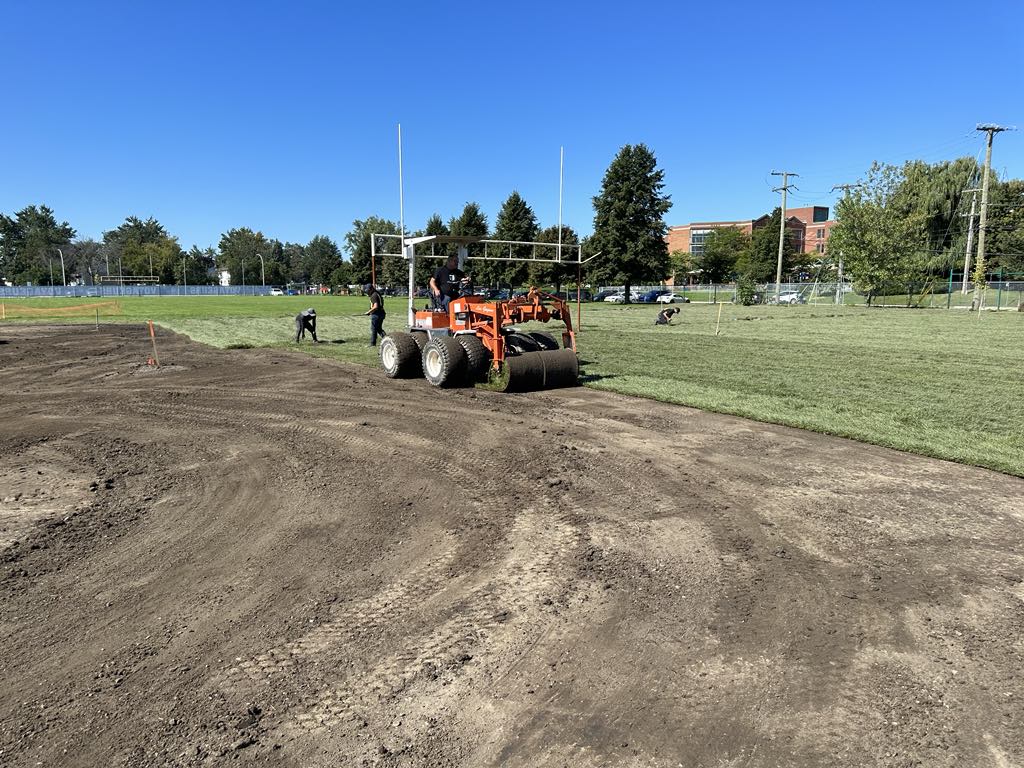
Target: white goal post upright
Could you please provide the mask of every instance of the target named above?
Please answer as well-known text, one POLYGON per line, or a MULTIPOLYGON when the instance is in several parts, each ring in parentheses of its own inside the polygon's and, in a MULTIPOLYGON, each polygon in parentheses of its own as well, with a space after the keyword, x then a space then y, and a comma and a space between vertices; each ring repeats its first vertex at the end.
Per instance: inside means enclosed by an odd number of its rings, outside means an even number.
MULTIPOLYGON (((374 278, 376 260, 378 255, 382 257, 395 256, 405 259, 408 264, 408 324, 411 328, 415 323, 414 301, 415 297, 415 265, 417 245, 431 244, 431 253, 424 258, 446 258, 434 253, 433 243, 452 243, 458 246, 459 267, 462 268, 468 258, 497 261, 530 261, 576 265, 578 269, 578 282, 582 265, 601 254, 595 254, 586 259, 582 258, 582 245, 575 243, 576 258, 568 261, 562 258, 563 248, 567 247, 562 242, 562 181, 564 162, 564 147, 560 147, 558 238, 556 243, 492 240, 475 237, 441 236, 437 235, 407 238, 404 229, 404 186, 401 123, 397 125, 399 178, 399 235, 391 235, 371 233, 371 274, 374 278), (397 252, 377 252, 377 238, 394 238, 398 240, 397 252), (532 258, 513 257, 513 247, 531 246, 533 251, 532 258), (489 256, 487 250, 488 246, 508 246, 508 257, 489 256), (473 257, 467 256, 469 244, 484 244, 484 255, 473 257), (538 249, 555 248, 554 258, 537 257, 538 249)), ((579 317, 580 291, 578 285, 577 306, 579 317)))

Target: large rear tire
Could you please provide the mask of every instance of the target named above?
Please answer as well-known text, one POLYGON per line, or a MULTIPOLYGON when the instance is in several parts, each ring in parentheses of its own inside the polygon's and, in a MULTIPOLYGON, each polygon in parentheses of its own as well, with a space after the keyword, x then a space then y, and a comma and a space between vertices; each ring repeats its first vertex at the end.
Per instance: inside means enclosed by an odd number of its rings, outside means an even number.
POLYGON ((461 385, 465 382, 467 371, 467 357, 465 349, 456 339, 450 336, 433 336, 424 347, 422 355, 422 369, 425 377, 433 386, 442 387, 449 387, 461 385))
POLYGON ((428 334, 424 331, 411 331, 410 335, 416 343, 420 356, 429 339, 428 334))
POLYGON ((419 364, 420 355, 419 350, 411 334, 400 332, 391 332, 381 341, 380 350, 380 357, 383 369, 389 378, 408 378, 417 376, 421 370, 419 364))
POLYGON ((467 359, 467 372, 470 380, 474 382, 482 380, 486 375, 491 359, 491 353, 477 335, 461 334, 455 337, 466 353, 467 359))

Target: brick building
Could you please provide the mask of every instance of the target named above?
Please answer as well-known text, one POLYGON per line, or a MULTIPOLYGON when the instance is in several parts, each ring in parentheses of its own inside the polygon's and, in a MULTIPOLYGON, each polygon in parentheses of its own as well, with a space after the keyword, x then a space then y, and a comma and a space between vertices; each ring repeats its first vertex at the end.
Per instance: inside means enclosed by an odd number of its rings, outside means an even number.
MULTIPOLYGON (((786 229, 795 233, 798 252, 824 254, 828 237, 835 222, 828 218, 829 208, 824 205, 787 209, 786 229)), ((757 219, 747 220, 704 222, 693 222, 685 225, 671 226, 666 237, 670 252, 679 251, 695 254, 702 253, 704 239, 716 228, 735 227, 749 235, 756 229, 766 226, 771 216, 765 215, 757 219)))

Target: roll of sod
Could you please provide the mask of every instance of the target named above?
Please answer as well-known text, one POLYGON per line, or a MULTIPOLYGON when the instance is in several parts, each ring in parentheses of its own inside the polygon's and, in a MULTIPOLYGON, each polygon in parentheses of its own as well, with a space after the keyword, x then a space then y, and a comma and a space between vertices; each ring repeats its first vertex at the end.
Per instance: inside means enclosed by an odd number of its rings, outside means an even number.
POLYGON ((555 351, 546 351, 530 352, 506 358, 502 371, 491 376, 490 383, 496 390, 508 392, 523 392, 578 385, 578 361, 576 353, 569 348, 555 351))

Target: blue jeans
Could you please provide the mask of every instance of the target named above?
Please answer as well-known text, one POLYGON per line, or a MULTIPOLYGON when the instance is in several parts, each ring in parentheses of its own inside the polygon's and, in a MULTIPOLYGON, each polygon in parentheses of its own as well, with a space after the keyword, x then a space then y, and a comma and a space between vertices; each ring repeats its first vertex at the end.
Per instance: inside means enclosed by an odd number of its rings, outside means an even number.
POLYGON ((376 346, 378 335, 382 338, 387 335, 382 326, 385 315, 371 314, 370 317, 370 346, 376 346))

